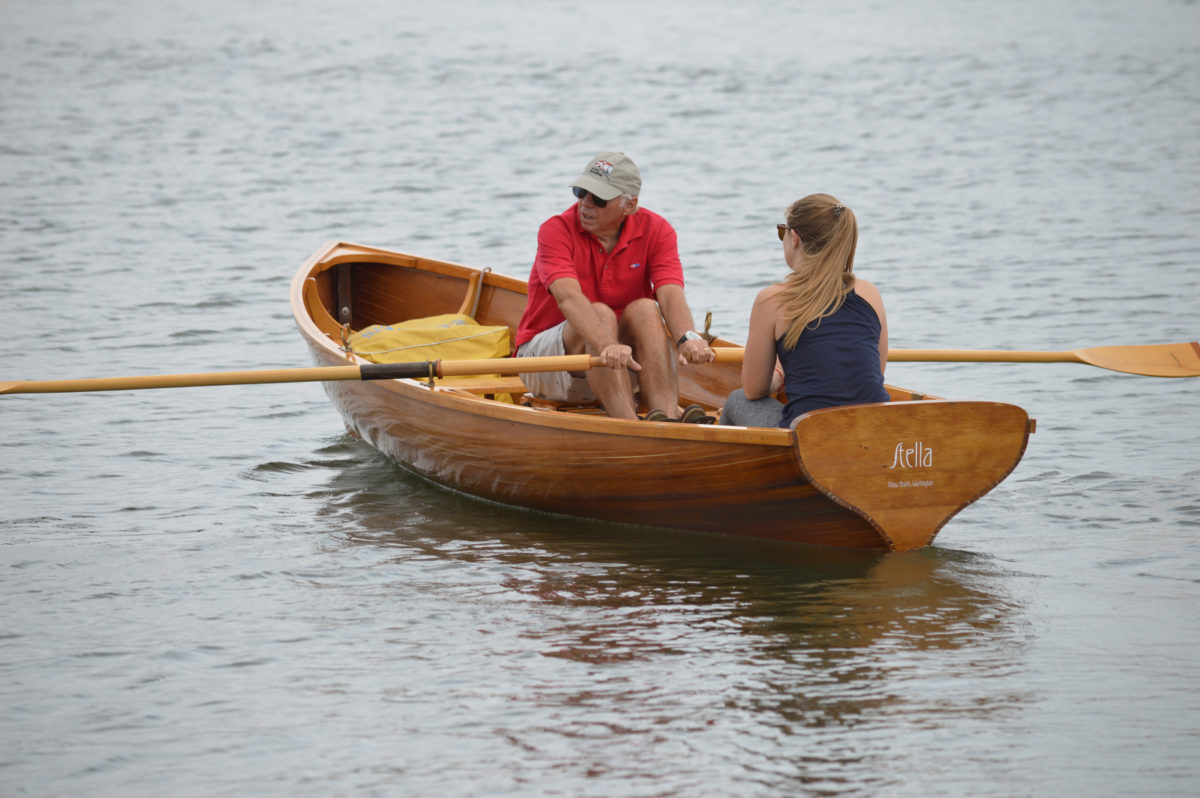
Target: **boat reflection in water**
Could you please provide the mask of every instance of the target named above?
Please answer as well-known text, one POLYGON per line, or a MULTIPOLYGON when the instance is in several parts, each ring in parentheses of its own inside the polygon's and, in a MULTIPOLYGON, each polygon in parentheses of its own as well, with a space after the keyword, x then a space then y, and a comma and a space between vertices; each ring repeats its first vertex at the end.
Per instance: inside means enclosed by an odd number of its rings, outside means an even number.
POLYGON ((339 452, 329 490, 313 497, 336 545, 366 565, 381 604, 410 606, 421 618, 406 619, 394 642, 414 645, 460 679, 481 679, 509 701, 552 708, 556 735, 595 721, 561 715, 568 707, 591 706, 622 728, 651 728, 658 724, 724 724, 734 712, 739 724, 765 725, 781 733, 873 723, 935 724, 944 713, 985 717, 1021 699, 980 683, 1020 669, 1027 636, 1020 604, 1006 597, 1002 584, 1010 576, 988 556, 936 547, 890 554, 786 544, 749 538, 666 531, 555 517, 490 505, 430 486, 349 437, 331 448, 339 452))

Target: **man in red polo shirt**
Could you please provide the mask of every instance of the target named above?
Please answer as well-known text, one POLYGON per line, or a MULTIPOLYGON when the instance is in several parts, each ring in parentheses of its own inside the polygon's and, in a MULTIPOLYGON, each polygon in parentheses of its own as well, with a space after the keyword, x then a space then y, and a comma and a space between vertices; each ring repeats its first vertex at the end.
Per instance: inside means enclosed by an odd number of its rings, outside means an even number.
POLYGON ((686 300, 675 231, 664 218, 637 205, 642 181, 635 163, 621 152, 601 152, 571 185, 578 202, 566 211, 547 220, 539 229, 537 252, 529 280, 529 299, 515 338, 516 356, 598 355, 607 366, 583 372, 528 373, 520 375, 531 393, 548 399, 577 402, 599 399, 611 417, 637 419, 635 389, 650 408, 663 411, 651 417, 674 419, 679 416, 677 364, 710 362, 716 357, 704 339, 693 330, 694 321, 686 300))

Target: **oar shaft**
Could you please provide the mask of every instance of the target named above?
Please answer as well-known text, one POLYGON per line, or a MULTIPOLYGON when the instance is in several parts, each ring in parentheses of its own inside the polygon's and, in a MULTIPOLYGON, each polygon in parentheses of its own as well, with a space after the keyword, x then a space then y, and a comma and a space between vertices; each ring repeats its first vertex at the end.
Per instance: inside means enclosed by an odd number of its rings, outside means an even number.
MULTIPOLYGON (((888 361, 905 362, 1083 362, 1075 352, 1035 351, 901 349, 889 349, 888 361)), ((715 347, 718 362, 741 362, 744 355, 744 347, 715 347)))
POLYGON ((0 382, 0 394, 91 392, 233 385, 410 378, 421 379, 435 377, 487 374, 509 375, 545 371, 582 371, 602 365, 600 358, 584 355, 570 356, 410 362, 231 372, 215 372, 37 381, 0 382))
POLYGON ((888 353, 888 362, 1002 362, 1025 363, 1085 362, 1074 351, 1028 351, 978 350, 890 349, 888 353))
POLYGON ((227 372, 135 376, 39 381, 22 381, 0 384, 0 393, 46 393, 91 392, 251 384, 258 384, 361 379, 359 366, 227 372))
MULTIPOLYGON (((336 366, 293 369, 138 376, 65 380, 0 382, 0 394, 88 392, 208 386, 326 381, 440 377, 491 374, 509 375, 551 371, 583 371, 603 365, 600 358, 586 355, 570 355, 554 357, 504 358, 470 360, 448 360, 336 366)), ((1200 343, 1185 342, 1169 344, 1101 347, 1074 351, 942 350, 922 349, 890 349, 887 359, 894 362, 945 362, 1080 363, 1132 374, 1161 377, 1200 377, 1200 343)), ((720 363, 740 363, 744 357, 744 347, 715 347, 716 361, 720 363)))
MULTIPOLYGON (((1200 342, 1180 342, 1178 343, 1095 347, 1086 349, 1059 351, 1023 350, 991 350, 889 349, 888 362, 993 362, 1016 363, 1078 363, 1130 374, 1157 377, 1200 377, 1200 342)), ((716 349, 718 362, 740 362, 744 356, 744 349, 737 347, 721 347, 716 349)))

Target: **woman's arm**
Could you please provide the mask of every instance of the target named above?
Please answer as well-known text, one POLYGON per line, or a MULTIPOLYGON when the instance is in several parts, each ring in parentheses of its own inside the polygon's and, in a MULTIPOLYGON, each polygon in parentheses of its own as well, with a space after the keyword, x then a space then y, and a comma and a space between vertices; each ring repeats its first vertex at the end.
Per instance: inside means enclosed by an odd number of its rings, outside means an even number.
POLYGON ((758 399, 771 395, 773 387, 772 383, 776 368, 775 333, 777 311, 774 299, 778 290, 775 285, 759 291, 752 308, 749 331, 746 343, 742 371, 742 388, 747 399, 758 399))
POLYGON ((855 284, 855 291, 872 306, 878 316, 881 327, 879 342, 880 364, 881 372, 885 372, 889 347, 887 318, 881 294, 877 287, 869 281, 856 277, 855 284))

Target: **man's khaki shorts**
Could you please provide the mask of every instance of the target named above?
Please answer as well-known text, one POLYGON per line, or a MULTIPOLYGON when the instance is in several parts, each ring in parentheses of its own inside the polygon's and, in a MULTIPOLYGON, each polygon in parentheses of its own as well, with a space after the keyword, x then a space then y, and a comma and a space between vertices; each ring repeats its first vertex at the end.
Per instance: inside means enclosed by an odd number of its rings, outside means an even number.
MULTIPOLYGON (((529 393, 548 400, 582 404, 597 401, 598 397, 592 392, 585 375, 577 377, 566 371, 523 373, 519 374, 529 393)), ((565 356, 565 345, 562 338, 566 321, 539 333, 534 338, 518 347, 517 357, 544 356, 565 356)), ((638 390, 637 372, 629 372, 634 392, 638 390)))
MULTIPOLYGON (((554 371, 552 372, 535 372, 518 374, 530 393, 547 400, 575 403, 586 403, 598 399, 591 390, 586 377, 576 377, 567 371, 554 371)), ((518 348, 516 357, 530 357, 565 356, 565 346, 563 340, 564 322, 541 332, 518 348)))

